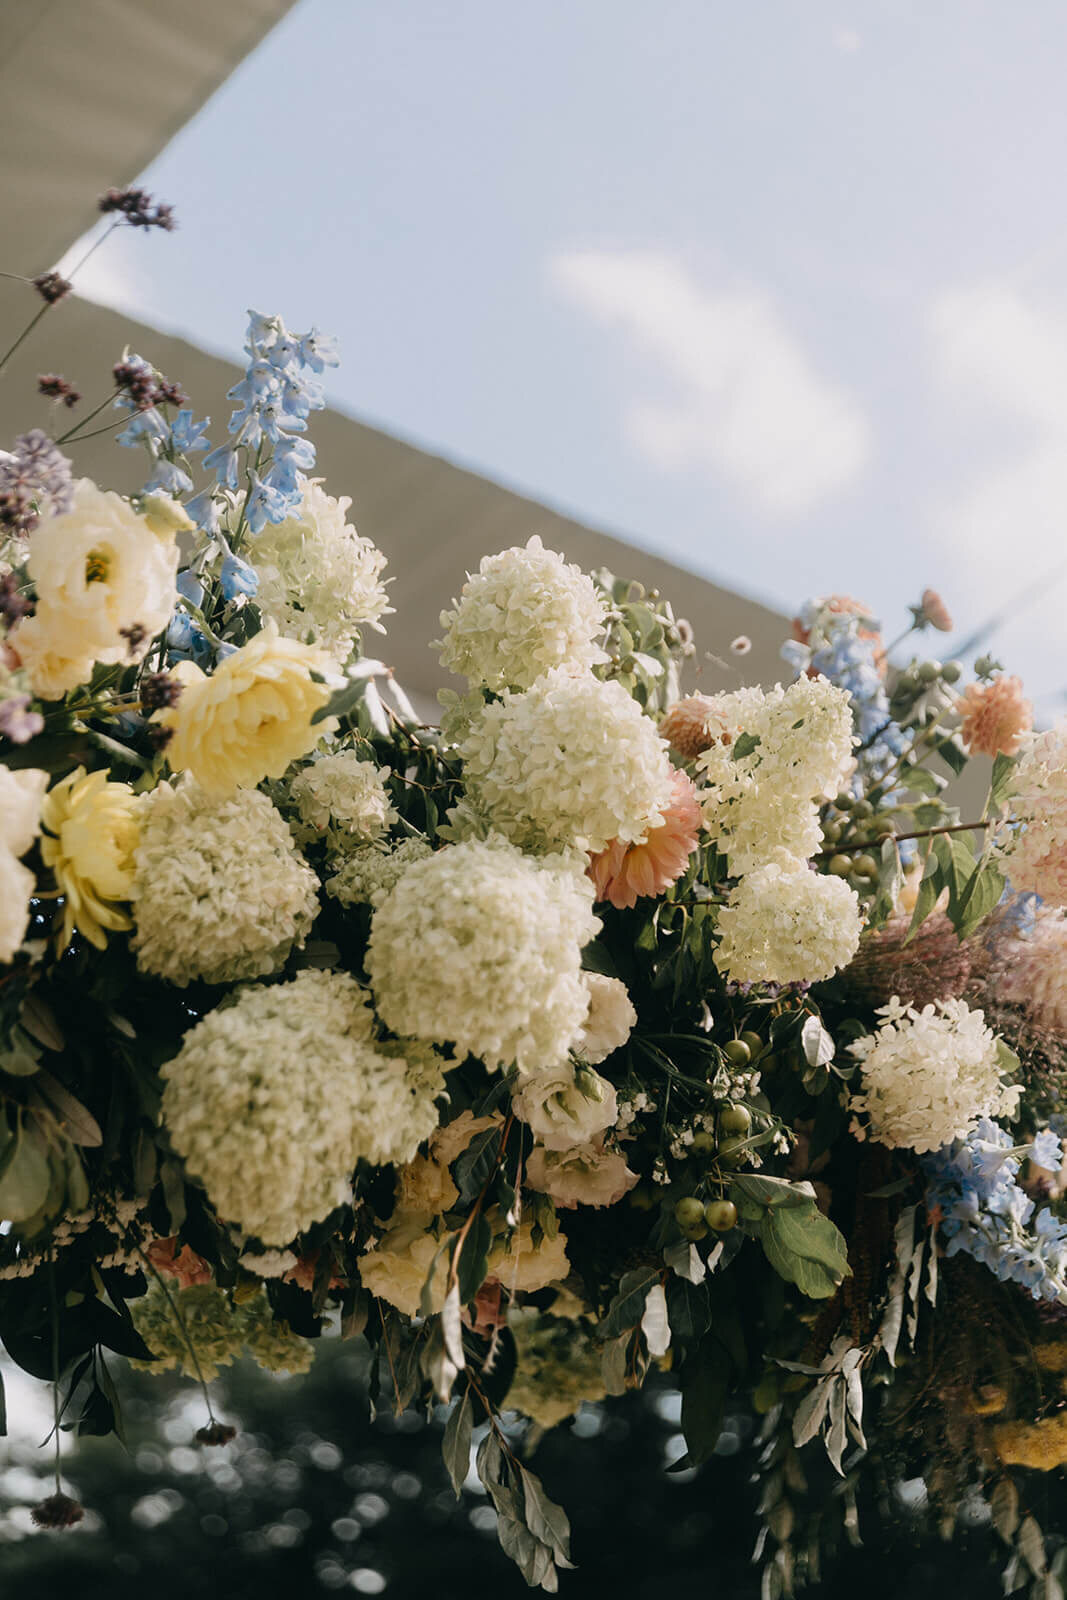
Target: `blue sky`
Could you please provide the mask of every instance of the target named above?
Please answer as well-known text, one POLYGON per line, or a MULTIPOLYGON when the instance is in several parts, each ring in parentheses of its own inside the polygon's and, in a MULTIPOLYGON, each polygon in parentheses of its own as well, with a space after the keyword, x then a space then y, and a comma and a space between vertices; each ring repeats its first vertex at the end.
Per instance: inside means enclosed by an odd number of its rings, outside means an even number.
POLYGON ((814 0, 542 0, 534 7, 479 0, 410 0, 403 5, 303 0, 144 175, 146 184, 176 206, 181 230, 170 236, 117 235, 91 263, 81 289, 223 352, 238 352, 247 305, 338 333, 345 358, 331 395, 345 409, 785 609, 834 588, 867 598, 896 633, 903 608, 928 582, 940 589, 966 630, 1036 583, 1037 598, 1013 609, 995 644, 1049 713, 1064 705, 1067 574, 1038 583, 1067 560, 1067 216, 1061 203, 1066 124, 1067 7, 1054 0, 1007 8, 997 0, 868 0, 850 6, 814 0))

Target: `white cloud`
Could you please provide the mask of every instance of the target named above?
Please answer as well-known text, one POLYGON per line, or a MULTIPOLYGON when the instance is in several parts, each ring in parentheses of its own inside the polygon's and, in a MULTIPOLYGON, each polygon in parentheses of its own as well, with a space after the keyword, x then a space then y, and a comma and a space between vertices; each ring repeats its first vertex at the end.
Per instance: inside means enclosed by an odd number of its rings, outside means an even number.
POLYGON ((753 286, 715 288, 699 283, 678 261, 658 253, 590 251, 558 255, 549 265, 552 285, 599 321, 621 329, 677 391, 670 402, 635 397, 629 404, 624 419, 629 439, 647 458, 666 470, 696 469, 724 479, 763 513, 785 517, 801 514, 856 480, 870 454, 870 428, 855 401, 837 384, 821 375, 785 325, 772 298, 753 286))
POLYGON ((978 619, 1004 609, 1008 615, 989 643, 1008 662, 1021 662, 1047 713, 1067 680, 1064 615, 1067 579, 1067 313, 1001 282, 960 287, 940 294, 929 317, 936 380, 954 423, 973 433, 976 465, 968 464, 955 490, 942 494, 930 514, 934 538, 956 554, 959 609, 978 619))

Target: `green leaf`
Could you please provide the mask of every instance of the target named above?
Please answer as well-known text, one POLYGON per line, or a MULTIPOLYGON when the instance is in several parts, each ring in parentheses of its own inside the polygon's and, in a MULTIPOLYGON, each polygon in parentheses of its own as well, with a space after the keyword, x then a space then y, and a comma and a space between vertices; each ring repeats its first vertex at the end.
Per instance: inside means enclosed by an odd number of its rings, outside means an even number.
POLYGON ((492 1240, 492 1229, 484 1215, 480 1212, 471 1225, 463 1244, 458 1263, 458 1282, 460 1302, 464 1305, 471 1304, 485 1280, 488 1268, 487 1259, 492 1240))
POLYGON ((769 1209, 761 1223, 760 1238, 767 1258, 782 1278, 795 1284, 807 1297, 819 1299, 832 1296, 844 1278, 850 1274, 845 1240, 833 1223, 819 1211, 813 1200, 805 1207, 785 1206, 769 1209))
POLYGON ((943 741, 936 746, 936 753, 952 771, 957 776, 962 773, 968 764, 969 758, 962 746, 954 737, 943 741))
POLYGON ((1018 758, 999 753, 994 760, 990 791, 990 808, 998 810, 1004 809, 1012 796, 1018 758))
POLYGON ((468 1385, 461 1399, 454 1404, 446 1425, 442 1445, 443 1459, 457 1499, 461 1496, 462 1486, 469 1474, 473 1416, 470 1389, 468 1385))
POLYGON ((453 1163, 451 1169, 462 1203, 469 1204, 475 1200, 487 1183, 495 1167, 500 1148, 501 1129, 495 1126, 478 1133, 465 1150, 453 1163))
POLYGON ((532 1536, 549 1549, 556 1563, 563 1567, 570 1567, 569 1555, 570 1525, 564 1509, 548 1497, 539 1478, 520 1464, 526 1524, 532 1536))
POLYGON ((760 736, 747 732, 742 732, 735 740, 731 748, 731 754, 734 759, 741 760, 753 753, 761 744, 760 736))
POLYGON ((696 1284, 679 1277, 672 1277, 667 1287, 667 1304, 671 1331, 678 1341, 698 1341, 707 1330, 711 1320, 711 1309, 706 1283, 696 1284))
POLYGON ((653 1284, 659 1281, 661 1268, 656 1266, 633 1269, 622 1276, 618 1290, 597 1330, 597 1337, 602 1340, 615 1338, 640 1324, 644 1311, 648 1291, 653 1284))
POLYGON ((17 1131, 15 1145, 0 1182, 0 1216, 13 1222, 28 1221, 43 1207, 48 1198, 52 1179, 50 1163, 45 1147, 30 1129, 23 1127, 17 1131))
POLYGON ((720 1436, 724 1409, 730 1383, 731 1366, 728 1356, 719 1341, 708 1335, 684 1365, 681 1375, 682 1408, 681 1423, 687 1446, 687 1465, 700 1465, 711 1457, 720 1436))
POLYGON ((932 850, 927 859, 926 867, 919 888, 916 902, 905 942, 906 945, 915 935, 923 923, 932 912, 945 885, 941 864, 932 850))
POLYGON ((806 1018, 801 1030, 801 1042, 806 1060, 810 1066, 826 1066, 832 1061, 834 1054, 834 1041, 818 1016, 813 1014, 806 1018))
POLYGON ((1006 879, 991 860, 979 866, 973 874, 960 899, 956 928, 960 940, 968 938, 1001 901, 1006 879))
POLYGON ((33 1086, 34 1096, 47 1105, 53 1112, 64 1135, 73 1143, 92 1148, 99 1148, 103 1142, 103 1134, 96 1120, 84 1106, 46 1070, 40 1069, 33 1086))

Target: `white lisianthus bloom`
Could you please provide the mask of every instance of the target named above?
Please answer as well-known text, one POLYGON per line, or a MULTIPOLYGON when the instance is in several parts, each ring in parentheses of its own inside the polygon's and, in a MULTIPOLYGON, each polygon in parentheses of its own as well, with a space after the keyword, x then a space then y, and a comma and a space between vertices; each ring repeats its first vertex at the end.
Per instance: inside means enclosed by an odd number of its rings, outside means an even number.
POLYGON ((26 672, 34 694, 44 701, 55 701, 89 680, 93 671, 94 657, 88 654, 72 655, 63 648, 63 632, 50 627, 44 617, 34 614, 23 618, 8 637, 8 645, 15 649, 19 663, 26 672))
POLYGON ((619 683, 601 681, 589 673, 554 667, 523 693, 505 692, 500 700, 486 705, 460 746, 469 801, 493 828, 524 848, 539 850, 573 847, 595 853, 613 841, 640 842, 662 821, 674 798, 673 774, 665 743, 653 722, 619 683))
POLYGON ((14 857, 20 857, 28 851, 40 830, 40 812, 49 777, 47 771, 31 768, 15 770, 0 765, 0 847, 14 857))
POLYGON ((37 591, 37 607, 27 634, 22 623, 14 631, 12 642, 29 671, 36 692, 44 692, 34 680, 33 662, 50 654, 74 660, 113 663, 140 659, 170 620, 176 597, 175 582, 179 553, 173 531, 158 532, 119 495, 101 490, 87 478, 76 483, 72 510, 41 522, 31 541, 28 571, 37 591))
POLYGON ((134 879, 130 894, 137 929, 133 941, 140 969, 183 987, 195 979, 217 984, 266 975, 281 969, 295 945, 302 948, 318 910, 318 878, 297 850, 283 817, 265 795, 255 790, 238 790, 230 799, 216 800, 187 777, 175 785, 162 784, 142 800, 141 834, 135 853, 134 879))
POLYGON ((29 923, 29 901, 35 889, 34 874, 8 850, 0 849, 0 963, 7 963, 12 960, 24 940, 29 923))
POLYGON ((713 956, 717 970, 735 983, 812 983, 824 980, 850 962, 858 947, 863 925, 858 897, 841 878, 813 873, 806 864, 783 857, 746 874, 733 889, 727 904, 719 913, 720 942, 713 956))
POLYGON ((548 1195, 558 1207, 573 1209, 580 1205, 603 1207, 615 1204, 637 1184, 639 1178, 628 1168, 624 1155, 615 1151, 606 1151, 595 1141, 588 1144, 561 1151, 538 1147, 531 1152, 525 1167, 525 1180, 529 1187, 548 1195))
POLYGON ((573 857, 528 858, 504 839, 454 844, 410 865, 374 912, 366 961, 380 1016, 395 1033, 455 1045, 460 1052, 479 1056, 490 1069, 513 1062, 523 1070, 562 1062, 588 1011, 588 997, 580 973, 581 950, 601 927, 592 909, 593 887, 573 857))
POLYGON ((871 1138, 889 1146, 928 1152, 967 1136, 981 1118, 1014 1117, 1021 1086, 1003 1084, 997 1038, 985 1023, 983 1011, 970 1009, 962 999, 946 999, 926 1005, 921 1012, 895 998, 877 1011, 882 1020, 876 1033, 857 1040, 849 1049, 861 1064, 862 1092, 852 1097, 851 1109, 869 1117, 871 1138))
POLYGON ((525 545, 482 558, 477 575, 469 576, 453 609, 441 612, 441 661, 450 670, 467 677, 470 684, 497 690, 529 688, 538 676, 555 667, 586 669, 609 659, 595 642, 605 627, 606 606, 591 578, 554 551, 546 550, 536 535, 525 545))
POLYGON ((620 980, 592 972, 584 972, 583 980, 589 995, 589 1009, 580 1034, 573 1048, 589 1065, 597 1065, 626 1043, 637 1021, 637 1015, 625 986, 620 980))
POLYGON ((383 773, 373 762, 360 759, 353 751, 345 750, 326 755, 309 763, 292 778, 289 785, 290 796, 297 806, 297 818, 293 824, 294 835, 301 844, 323 840, 334 849, 367 843, 381 836, 397 817, 385 787, 383 773))
POLYGON ((247 987, 191 1028, 177 1056, 160 1070, 165 1083, 161 1117, 190 1172, 201 1180, 220 1215, 268 1245, 283 1245, 351 1197, 351 1175, 360 1158, 375 1164, 409 1160, 438 1123, 432 1090, 401 1056, 386 1056, 375 1041, 368 992, 347 974, 306 969, 286 984, 247 987))
POLYGON ((279 524, 269 524, 254 538, 247 553, 260 579, 255 601, 262 615, 275 623, 281 633, 315 644, 339 667, 345 664, 363 627, 380 628, 381 617, 391 611, 381 576, 387 560, 371 541, 359 535, 345 518, 351 499, 330 497, 315 480, 306 480, 299 510, 279 524))
POLYGON ((512 1102, 515 1115, 529 1126, 536 1139, 547 1149, 562 1150, 585 1143, 614 1125, 617 1117, 617 1100, 614 1086, 594 1072, 581 1068, 578 1073, 567 1064, 555 1069, 521 1074, 512 1102))

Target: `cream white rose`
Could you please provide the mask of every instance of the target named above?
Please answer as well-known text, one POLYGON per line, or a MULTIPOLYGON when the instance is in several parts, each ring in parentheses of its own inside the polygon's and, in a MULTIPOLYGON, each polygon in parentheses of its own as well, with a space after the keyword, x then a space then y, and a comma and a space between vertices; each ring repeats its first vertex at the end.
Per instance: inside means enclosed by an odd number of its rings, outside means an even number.
POLYGON ((48 772, 31 768, 15 770, 0 766, 0 846, 15 857, 20 857, 28 851, 39 832, 41 803, 48 784, 48 772))
MULTIPOLYGON (((369 1293, 386 1301, 409 1317, 419 1314, 423 1289, 442 1243, 433 1233, 428 1232, 425 1217, 401 1217, 385 1235, 376 1249, 365 1254, 359 1263, 361 1281, 369 1293)), ((439 1314, 444 1306, 449 1270, 448 1253, 446 1249, 437 1263, 430 1290, 431 1310, 439 1314)))
POLYGON ((624 1157, 619 1152, 605 1151, 596 1142, 565 1151, 550 1151, 540 1147, 534 1149, 526 1163, 525 1176, 529 1187, 546 1194, 560 1207, 574 1209, 578 1204, 602 1207, 617 1203, 638 1182, 637 1175, 628 1168, 624 1157))
POLYGON ((35 888, 34 874, 6 850, 0 848, 0 963, 10 962, 23 942, 29 922, 29 900, 35 888))

